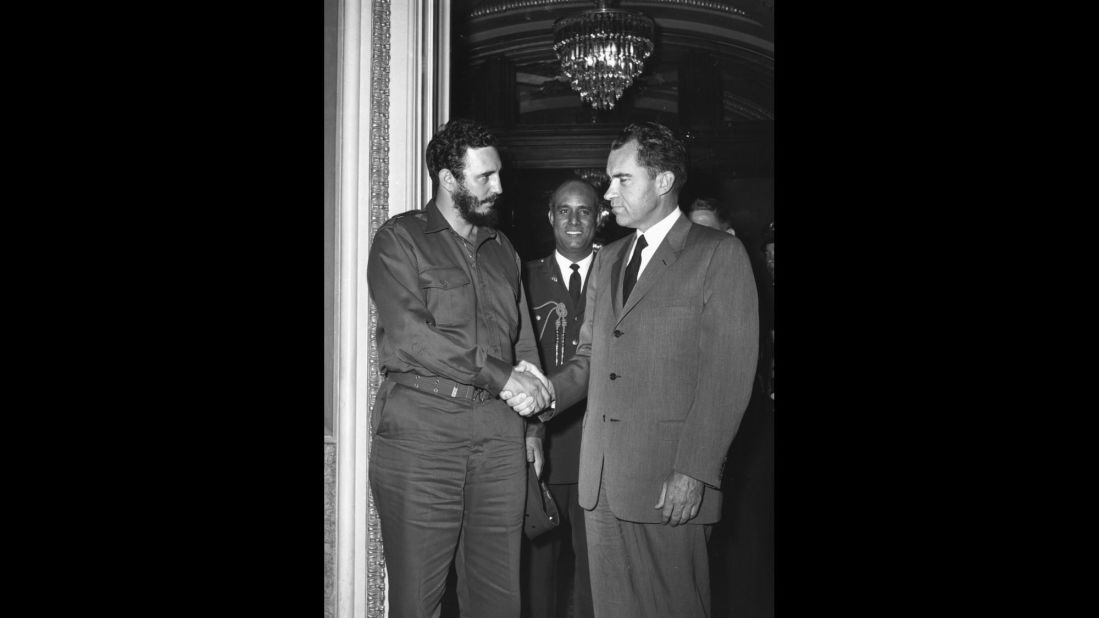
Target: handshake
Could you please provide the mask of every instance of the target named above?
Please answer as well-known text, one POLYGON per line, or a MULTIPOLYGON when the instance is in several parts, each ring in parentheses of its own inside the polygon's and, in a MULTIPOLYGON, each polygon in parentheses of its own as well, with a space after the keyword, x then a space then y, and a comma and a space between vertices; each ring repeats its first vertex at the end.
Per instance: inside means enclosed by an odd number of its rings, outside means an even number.
POLYGON ((500 397, 520 415, 526 417, 547 408, 555 398, 552 385, 536 366, 524 360, 520 362, 513 370, 504 388, 500 393, 500 397))

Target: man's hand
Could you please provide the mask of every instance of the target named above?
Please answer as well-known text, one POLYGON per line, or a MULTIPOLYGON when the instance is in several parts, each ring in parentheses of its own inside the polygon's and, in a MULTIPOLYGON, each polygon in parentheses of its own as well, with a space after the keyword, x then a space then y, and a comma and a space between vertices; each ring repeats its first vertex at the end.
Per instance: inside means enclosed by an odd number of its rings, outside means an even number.
POLYGON ((675 526, 681 525, 696 517, 699 511, 703 493, 703 482, 676 471, 672 471, 663 484, 660 499, 654 508, 663 510, 662 515, 663 523, 675 526))
POLYGON ((526 361, 521 361, 514 369, 508 382, 500 393, 500 397, 519 414, 525 417, 544 409, 554 400, 553 386, 536 366, 526 361), (536 385, 525 389, 532 381, 536 385))
POLYGON ((512 372, 500 395, 516 412, 525 417, 548 406, 552 397, 550 392, 539 379, 529 372, 524 370, 520 367, 516 367, 512 372))
POLYGON ((526 453, 528 462, 533 462, 536 474, 540 479, 544 463, 544 458, 541 438, 533 437, 526 437, 526 453))
MULTIPOLYGON (((522 360, 513 368, 517 371, 524 373, 531 373, 540 381, 550 394, 551 402, 555 397, 554 390, 552 384, 548 379, 541 371, 539 367, 525 360, 522 360)), ((500 394, 505 399, 512 398, 510 394, 505 396, 506 390, 500 394)))

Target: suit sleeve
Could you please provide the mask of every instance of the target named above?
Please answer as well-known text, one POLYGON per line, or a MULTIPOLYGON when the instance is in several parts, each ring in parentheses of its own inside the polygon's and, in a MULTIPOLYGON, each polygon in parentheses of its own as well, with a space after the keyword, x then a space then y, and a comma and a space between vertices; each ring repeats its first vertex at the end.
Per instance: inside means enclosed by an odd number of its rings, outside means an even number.
POLYGON ((457 343, 434 328, 432 316, 421 296, 415 256, 404 246, 412 241, 402 236, 408 233, 393 225, 385 225, 376 233, 371 245, 367 271, 368 282, 377 311, 379 325, 389 337, 400 343, 399 355, 406 361, 421 366, 435 374, 459 382, 469 384, 497 393, 504 387, 512 369, 511 364, 504 360, 490 355, 480 346, 469 347, 457 343))
POLYGON ((694 390, 691 406, 687 413, 678 444, 674 469, 713 487, 719 487, 726 454, 746 410, 753 385, 758 353, 758 299, 754 276, 748 256, 740 240, 729 236, 728 241, 718 242, 706 272, 704 299, 697 346, 700 361, 697 380, 688 386, 694 390))

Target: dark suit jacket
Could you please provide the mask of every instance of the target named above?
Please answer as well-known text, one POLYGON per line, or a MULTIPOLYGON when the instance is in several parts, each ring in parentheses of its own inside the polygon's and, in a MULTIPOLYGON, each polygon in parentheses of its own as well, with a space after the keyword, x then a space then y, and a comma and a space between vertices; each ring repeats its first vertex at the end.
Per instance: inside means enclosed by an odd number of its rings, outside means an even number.
MULTIPOLYGON (((742 242, 733 236, 692 223, 683 216, 672 227, 639 278, 625 307, 621 302, 623 274, 632 234, 608 245, 597 254, 587 285, 586 310, 576 355, 551 377, 558 406, 567 407, 587 396, 587 411, 583 425, 578 501, 586 509, 594 508, 603 478, 612 512, 621 520, 648 523, 661 522, 661 511, 653 508, 660 498, 662 484, 673 469, 705 483, 699 515, 689 523, 706 524, 720 520, 722 495, 720 489, 725 457, 749 401, 757 361, 758 341, 758 298, 750 261, 742 242)), ((543 420, 554 418, 555 408, 540 415, 543 420)))
MULTIPOLYGON (((532 315, 531 322, 534 326, 543 370, 548 375, 573 356, 577 347, 585 303, 583 293, 575 306, 567 289, 568 277, 561 274, 553 253, 546 257, 525 263, 523 268, 524 284, 532 315), (563 303, 566 312, 559 342, 557 303, 563 303), (562 362, 558 363, 559 353, 562 362)), ((581 424, 586 402, 581 402, 561 411, 555 421, 545 426, 543 449, 546 461, 542 479, 550 484, 578 483, 579 458, 581 437, 581 424)))

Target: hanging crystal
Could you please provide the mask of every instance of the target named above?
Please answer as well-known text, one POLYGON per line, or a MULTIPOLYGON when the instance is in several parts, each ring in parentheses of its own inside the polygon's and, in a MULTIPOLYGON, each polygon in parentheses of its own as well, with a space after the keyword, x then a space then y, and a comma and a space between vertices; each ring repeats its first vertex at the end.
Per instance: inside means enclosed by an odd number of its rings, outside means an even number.
POLYGON ((641 12, 606 8, 606 0, 596 0, 597 9, 559 19, 554 24, 555 41, 553 47, 559 59, 564 73, 569 78, 572 89, 580 94, 582 100, 599 110, 613 109, 617 101, 640 73, 653 50, 654 22, 641 12))

